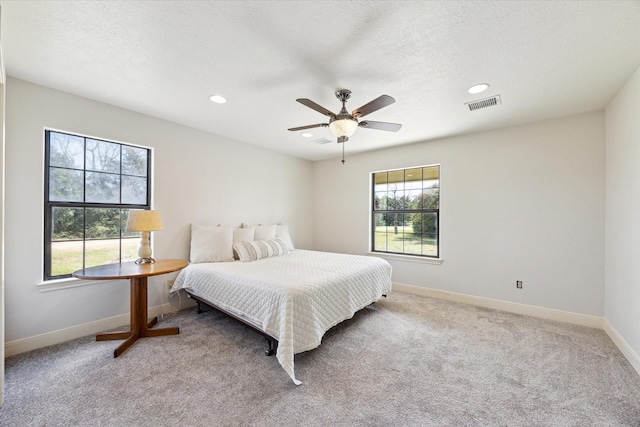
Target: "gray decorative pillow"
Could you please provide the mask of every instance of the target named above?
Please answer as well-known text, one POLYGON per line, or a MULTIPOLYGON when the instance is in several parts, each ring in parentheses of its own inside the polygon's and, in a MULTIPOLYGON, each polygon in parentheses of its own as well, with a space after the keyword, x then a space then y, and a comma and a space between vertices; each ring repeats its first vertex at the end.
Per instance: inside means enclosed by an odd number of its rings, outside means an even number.
POLYGON ((233 248, 236 252, 241 262, 248 262, 270 257, 284 255, 289 253, 287 246, 283 240, 279 238, 269 240, 243 241, 234 244, 233 248))

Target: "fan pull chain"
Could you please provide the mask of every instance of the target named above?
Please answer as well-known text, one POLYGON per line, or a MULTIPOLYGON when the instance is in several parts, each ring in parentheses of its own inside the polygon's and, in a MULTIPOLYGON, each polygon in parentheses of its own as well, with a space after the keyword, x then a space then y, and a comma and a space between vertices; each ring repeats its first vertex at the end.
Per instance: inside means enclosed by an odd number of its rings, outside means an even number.
POLYGON ((344 156, 345 150, 345 144, 346 146, 345 142, 342 142, 343 146, 342 144, 342 159, 341 161, 343 165, 345 164, 345 160, 344 156))

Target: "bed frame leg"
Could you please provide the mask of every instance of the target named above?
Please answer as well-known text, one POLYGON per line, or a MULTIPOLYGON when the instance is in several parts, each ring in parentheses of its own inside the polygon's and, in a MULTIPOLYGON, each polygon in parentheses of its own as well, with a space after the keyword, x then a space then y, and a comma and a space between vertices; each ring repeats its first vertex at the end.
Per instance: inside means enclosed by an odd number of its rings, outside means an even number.
POLYGON ((268 350, 265 351, 265 355, 268 356, 272 356, 275 354, 277 346, 277 343, 265 337, 268 343, 268 350))
POLYGON ((205 311, 202 310, 202 306, 200 301, 196 300, 197 306, 197 314, 201 314, 205 311))

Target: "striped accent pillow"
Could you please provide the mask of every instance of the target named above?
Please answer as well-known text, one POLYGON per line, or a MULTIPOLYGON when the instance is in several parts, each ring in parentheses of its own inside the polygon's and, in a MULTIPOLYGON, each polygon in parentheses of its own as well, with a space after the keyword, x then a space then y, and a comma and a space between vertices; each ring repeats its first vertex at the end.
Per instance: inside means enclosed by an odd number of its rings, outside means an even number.
POLYGON ((237 254, 241 262, 246 262, 258 260, 264 258, 273 257, 288 254, 289 250, 284 241, 280 237, 272 240, 243 241, 235 243, 233 247, 237 254))

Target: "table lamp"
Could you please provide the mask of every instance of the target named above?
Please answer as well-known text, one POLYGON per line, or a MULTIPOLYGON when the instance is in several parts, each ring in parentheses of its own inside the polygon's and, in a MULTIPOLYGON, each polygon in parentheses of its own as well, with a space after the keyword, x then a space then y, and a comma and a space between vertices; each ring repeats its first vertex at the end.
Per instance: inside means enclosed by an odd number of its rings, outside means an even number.
POLYGON ((154 263, 155 261, 152 257, 152 252, 150 244, 150 231, 163 230, 163 223, 159 212, 154 210, 130 210, 126 227, 126 231, 140 231, 141 235, 140 246, 138 250, 139 259, 134 262, 137 264, 141 264, 154 263))

